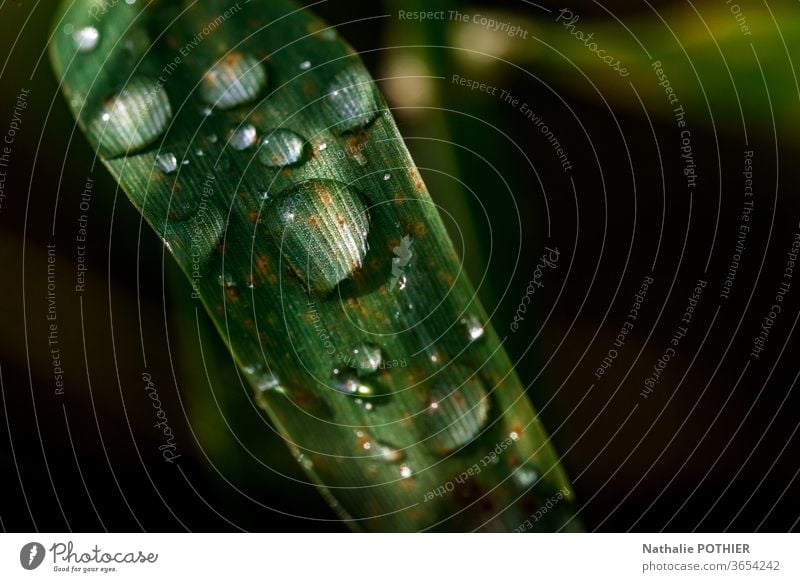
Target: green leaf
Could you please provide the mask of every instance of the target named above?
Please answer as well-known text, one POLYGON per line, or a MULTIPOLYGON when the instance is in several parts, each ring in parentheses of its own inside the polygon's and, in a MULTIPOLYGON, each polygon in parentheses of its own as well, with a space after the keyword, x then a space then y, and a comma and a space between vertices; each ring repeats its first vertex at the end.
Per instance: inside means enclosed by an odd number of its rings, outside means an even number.
POLYGON ((433 204, 379 93, 355 52, 309 12, 285 0, 193 3, 145 2, 107 4, 99 17, 94 1, 63 2, 56 25, 72 24, 76 35, 56 34, 50 56, 78 123, 134 205, 165 241, 253 388, 255 403, 267 412, 306 471, 354 528, 383 531, 516 529, 550 499, 552 509, 523 529, 577 529, 571 509, 572 493, 558 459, 484 310, 478 303, 433 204), (95 36, 86 26, 97 29, 97 42, 79 42, 95 36))

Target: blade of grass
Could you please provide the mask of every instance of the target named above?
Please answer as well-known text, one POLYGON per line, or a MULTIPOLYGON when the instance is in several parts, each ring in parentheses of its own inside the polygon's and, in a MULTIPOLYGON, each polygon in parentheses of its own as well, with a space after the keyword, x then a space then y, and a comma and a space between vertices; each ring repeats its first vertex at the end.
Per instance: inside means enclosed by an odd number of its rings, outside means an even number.
POLYGON ((556 455, 484 310, 478 303, 434 206, 380 95, 354 51, 312 14, 287 1, 113 4, 95 21, 89 0, 62 3, 55 25, 72 24, 78 36, 57 34, 50 56, 78 123, 134 205, 165 241, 255 391, 255 400, 269 414, 306 471, 344 518, 358 528, 389 531, 490 529, 513 530, 550 499, 561 501, 529 529, 573 528, 570 487, 556 455))

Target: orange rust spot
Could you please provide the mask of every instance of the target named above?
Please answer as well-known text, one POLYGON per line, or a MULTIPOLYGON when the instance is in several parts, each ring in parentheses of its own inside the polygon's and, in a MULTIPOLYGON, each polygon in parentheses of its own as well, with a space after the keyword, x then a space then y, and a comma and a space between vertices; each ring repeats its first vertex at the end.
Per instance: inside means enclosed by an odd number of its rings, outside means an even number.
POLYGON ((303 84, 303 91, 306 95, 311 96, 315 95, 317 92, 317 85, 312 81, 308 81, 303 84))
POLYGON ((269 258, 264 255, 258 255, 255 259, 255 264, 257 271, 263 275, 266 275, 269 271, 269 258))
POLYGON ((426 227, 424 223, 420 222, 415 225, 415 229, 414 230, 417 236, 421 237, 425 236, 426 232, 426 227))
POLYGON ((248 286, 254 286, 256 282, 255 276, 251 273, 246 278, 248 286))
POLYGON ((259 215, 256 211, 252 211, 248 213, 248 218, 252 223, 256 223, 259 222, 259 215))
POLYGON ((251 319, 246 319, 244 322, 245 327, 249 330, 254 330, 255 328, 255 324, 253 320, 251 319))
POLYGON ((309 225, 316 227, 316 225, 317 227, 319 222, 317 217, 315 216, 311 216, 308 220, 309 225))
POLYGON ((223 314, 224 312, 224 306, 221 304, 217 304, 215 307, 215 311, 220 314, 223 314))
POLYGON ((227 288, 226 289, 226 294, 229 300, 234 301, 238 301, 239 297, 238 293, 235 288, 229 287, 227 288))
POLYGON ((454 281, 454 277, 449 272, 440 271, 436 274, 440 281, 448 285, 452 285, 454 281))

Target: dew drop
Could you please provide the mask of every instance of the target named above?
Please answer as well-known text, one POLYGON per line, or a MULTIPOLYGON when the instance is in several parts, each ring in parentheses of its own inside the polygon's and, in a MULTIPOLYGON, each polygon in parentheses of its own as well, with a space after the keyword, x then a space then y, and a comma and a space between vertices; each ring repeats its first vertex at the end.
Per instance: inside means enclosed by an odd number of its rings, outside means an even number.
POLYGON ((409 478, 412 474, 413 473, 410 467, 406 464, 402 464, 400 467, 400 476, 405 479, 405 478, 409 478))
POLYGON ((207 104, 224 110, 233 108, 253 101, 262 93, 267 84, 267 74, 266 69, 259 59, 249 54, 234 52, 226 56, 212 66, 203 76, 199 90, 200 96, 207 104))
POLYGON ((377 371, 383 362, 382 352, 379 346, 372 344, 362 344, 352 349, 352 354, 351 367, 354 368, 359 375, 368 375, 377 371))
POLYGON ((390 180, 391 176, 391 175, 387 173, 383 175, 383 180, 386 181, 390 180))
POLYGON ((227 137, 228 143, 234 150, 241 151, 245 150, 250 147, 256 142, 257 136, 257 130, 252 124, 244 124, 230 131, 227 137))
POLYGON ((155 158, 155 162, 158 167, 163 173, 168 174, 172 173, 176 170, 178 166, 178 162, 176 156, 172 153, 158 153, 155 158))
POLYGON ((339 72, 333 79, 329 87, 326 98, 329 108, 336 119, 334 124, 342 133, 357 130, 367 125, 377 117, 381 109, 378 103, 372 80, 362 67, 353 65, 339 72))
POLYGON ((440 382, 430 391, 428 409, 422 418, 424 426, 429 436, 426 442, 431 449, 440 454, 447 454, 463 446, 476 437, 487 421, 489 410, 489 399, 482 380, 476 375, 470 375, 469 371, 462 367, 455 367, 453 375, 464 379, 461 385, 452 385, 440 382))
POLYGON ((218 283, 222 286, 226 288, 232 288, 236 286, 235 280, 230 273, 226 272, 218 275, 218 283))
POLYGON ((368 249, 369 218, 367 209, 357 192, 342 183, 325 180, 308 180, 291 187, 272 200, 265 210, 265 224, 279 248, 284 260, 304 285, 313 292, 324 295, 331 293, 337 285, 360 269, 368 249))
POLYGON ((166 130, 173 115, 171 106, 165 91, 152 79, 145 77, 133 77, 121 91, 105 100, 97 116, 90 123, 90 128, 95 137, 101 141, 101 145, 111 156, 115 156, 136 151, 152 143, 166 130))
POLYGON ((521 488, 528 488, 534 484, 539 478, 539 474, 537 470, 527 464, 516 468, 513 472, 513 479, 521 488))
POLYGON ((100 35, 97 29, 92 26, 86 26, 72 33, 72 38, 77 52, 86 53, 93 51, 98 46, 100 35))
POLYGON ((350 395, 355 395, 368 396, 373 394, 374 390, 368 385, 364 383, 354 374, 347 372, 341 372, 335 369, 333 380, 331 387, 339 392, 350 395))
POLYGON ((479 319, 473 315, 468 315, 461 319, 460 323, 463 326, 468 340, 473 341, 482 337, 484 333, 484 328, 479 319))
POLYGON ((298 454, 296 458, 297 461, 304 469, 309 470, 313 468, 313 462, 309 458, 302 454, 298 454))
POLYGON ((301 70, 307 70, 311 68, 311 62, 307 60, 305 61, 301 62, 299 66, 301 70))
POLYGON ((279 168, 297 164, 304 160, 306 147, 304 141, 299 135, 292 131, 287 129, 276 129, 268 135, 264 136, 259 144, 258 157, 259 161, 265 166, 273 168, 279 168))
POLYGON ((376 453, 379 458, 385 462, 394 463, 400 462, 405 459, 405 454, 403 451, 385 443, 375 440, 372 447, 373 453, 376 453))

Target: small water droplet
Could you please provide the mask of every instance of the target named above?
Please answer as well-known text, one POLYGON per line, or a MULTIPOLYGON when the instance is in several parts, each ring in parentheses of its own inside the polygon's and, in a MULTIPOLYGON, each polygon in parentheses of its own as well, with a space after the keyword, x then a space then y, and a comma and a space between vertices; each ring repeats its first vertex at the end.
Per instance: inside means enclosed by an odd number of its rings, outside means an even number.
POLYGON ((97 29, 92 26, 86 26, 72 33, 72 37, 77 51, 83 53, 87 53, 92 51, 98 46, 100 35, 97 29))
POLYGON ((208 106, 204 106, 201 110, 201 114, 206 117, 210 117, 213 113, 213 108, 208 106))
POLYGON ((384 181, 388 181, 391 177, 391 175, 387 173, 385 175, 384 173, 383 179, 384 181))
POLYGON ((375 409, 374 408, 374 404, 369 400, 365 400, 360 398, 355 398, 354 401, 355 403, 363 408, 367 411, 370 412, 375 409))
POLYGON ((309 470, 313 468, 313 462, 309 458, 302 454, 299 454, 296 458, 297 461, 304 469, 309 470))
POLYGON ((413 473, 410 467, 406 464, 402 464, 400 467, 400 474, 402 478, 409 478, 412 474, 413 473))
POLYGON ((468 340, 473 341, 482 337, 484 333, 484 328, 479 319, 473 315, 468 315, 461 319, 460 323, 464 327, 468 340))
POLYGON ((404 274, 399 277, 397 284, 397 288, 401 291, 405 290, 406 289, 408 284, 408 280, 407 276, 404 274))
POLYGON ((89 123, 92 134, 101 142, 101 146, 112 156, 136 151, 152 143, 166 130, 173 115, 168 97, 162 87, 148 77, 133 77, 120 92, 105 100, 97 117, 89 123))
POLYGON ((448 454, 468 443, 477 436, 488 419, 489 409, 489 399, 482 380, 476 375, 470 375, 469 371, 462 367, 455 367, 453 371, 455 377, 465 378, 459 387, 440 382, 429 392, 429 406, 422 418, 423 423, 431 437, 426 442, 431 449, 440 454, 448 454))
POLYGON ((169 174, 173 172, 177 169, 178 165, 177 159, 175 155, 171 153, 160 153, 156 155, 155 160, 156 164, 161 171, 166 174, 169 174))
POLYGON ((535 482, 539 480, 539 474, 537 470, 528 464, 516 468, 513 472, 513 479, 520 487, 525 488, 532 486, 535 482))
POLYGON ((63 27, 63 33, 66 35, 71 35, 73 34, 75 29, 73 24, 71 23, 65 23, 63 27))
POLYGON ((226 288, 232 288, 236 286, 236 282, 230 273, 226 272, 218 275, 218 283, 222 286, 226 288))
POLYGON ((203 77, 200 85, 199 92, 202 99, 211 106, 223 109, 230 109, 245 104, 254 100, 263 92, 267 83, 267 71, 263 64, 253 55, 237 52, 233 52, 224 57, 210 68, 203 77))
POLYGON ((333 381, 331 387, 340 392, 345 394, 366 396, 374 394, 373 389, 368 385, 364 383, 354 374, 347 372, 341 372, 334 369, 333 381))
POLYGON ((327 148, 328 147, 326 143, 321 143, 318 147, 318 151, 325 151, 327 148))
POLYGON ((264 213, 264 222, 279 248, 285 261, 304 285, 312 291, 324 295, 331 293, 339 283, 351 276, 360 269, 368 249, 369 217, 367 209, 357 192, 342 183, 326 180, 309 180, 292 186, 270 202, 264 213))
POLYGON ((361 66, 352 65, 339 72, 333 79, 328 89, 327 102, 333 114, 336 118, 335 125, 342 133, 357 130, 367 125, 377 117, 380 110, 371 78, 361 66))
POLYGON ((258 157, 260 162, 266 166, 274 168, 279 168, 296 164, 300 162, 304 159, 305 149, 305 144, 303 139, 299 135, 292 131, 287 129, 276 129, 268 135, 264 136, 259 145, 258 157))
POLYGON ((252 124, 244 124, 230 131, 227 138, 229 144, 234 150, 241 151, 245 150, 255 144, 257 137, 257 130, 252 124))
POLYGON ((359 375, 368 375, 376 372, 379 368, 383 360, 381 348, 373 344, 362 344, 352 349, 352 356, 351 367, 354 368, 359 375))
POLYGON ((303 62, 299 64, 299 66, 301 70, 306 70, 310 69, 311 65, 311 62, 307 60, 303 62))
POLYGON ((373 452, 377 454, 381 460, 391 463, 396 463, 405 459, 405 454, 403 451, 385 443, 378 441, 374 441, 373 452))

